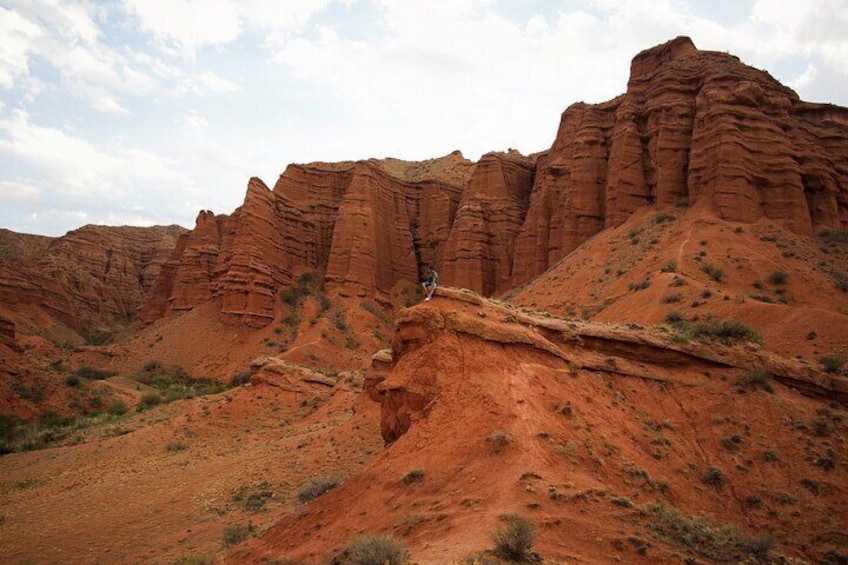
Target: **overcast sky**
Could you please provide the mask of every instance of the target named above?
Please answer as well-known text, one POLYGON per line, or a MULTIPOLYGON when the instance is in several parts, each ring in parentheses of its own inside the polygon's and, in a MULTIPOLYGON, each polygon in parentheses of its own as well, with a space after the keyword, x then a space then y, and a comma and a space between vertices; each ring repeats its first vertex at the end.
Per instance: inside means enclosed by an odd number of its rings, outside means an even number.
POLYGON ((0 0, 0 228, 55 236, 88 223, 116 225, 180 224, 190 228, 200 208, 228 214, 242 202, 248 178, 259 175, 271 187, 288 163, 391 157, 416 160, 440 156, 459 148, 471 160, 488 151, 514 148, 528 154, 549 148, 562 110, 575 101, 600 102, 625 92, 630 60, 637 52, 680 35, 690 35, 698 48, 731 52, 797 90, 802 99, 848 105, 848 0, 789 1, 569 0, 118 0, 114 1, 0 0))

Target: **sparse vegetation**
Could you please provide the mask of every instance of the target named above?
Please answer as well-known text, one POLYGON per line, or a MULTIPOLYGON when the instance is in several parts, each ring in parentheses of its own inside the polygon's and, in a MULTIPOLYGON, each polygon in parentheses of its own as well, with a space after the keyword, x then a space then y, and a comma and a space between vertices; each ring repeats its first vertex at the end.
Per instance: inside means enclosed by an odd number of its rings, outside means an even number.
POLYGON ((706 323, 698 323, 693 325, 691 329, 693 336, 697 338, 712 339, 717 339, 725 343, 731 343, 737 340, 751 341, 757 343, 762 343, 762 339, 760 335, 752 329, 743 323, 735 320, 720 320, 706 323))
POLYGON ((327 475, 313 478, 303 485, 298 492, 297 497, 300 502, 303 503, 310 501, 322 495, 336 487, 342 482, 339 477, 327 475))
POLYGON ((234 374, 231 378, 229 383, 231 387, 235 387, 242 386, 250 382, 251 374, 252 373, 248 370, 234 374))
POLYGON ((842 371, 842 369, 846 362, 846 356, 835 354, 837 355, 831 355, 823 356, 818 359, 821 364, 824 371, 828 373, 838 373, 842 371))
POLYGON ((510 562, 519 564, 531 562, 533 557, 532 549, 535 543, 536 533, 536 526, 529 519, 516 515, 507 515, 505 527, 499 529, 491 536, 495 546, 493 554, 510 562))
POLYGON ((713 280, 716 282, 721 282, 724 277, 724 271, 719 267, 711 263, 706 263, 700 266, 700 270, 709 276, 713 280))
POLYGON ((720 488, 724 486, 726 479, 724 472, 720 469, 716 467, 710 467, 702 476, 702 482, 715 488, 720 488))
POLYGON ((161 404, 162 400, 161 395, 157 392, 147 392, 142 395, 137 406, 137 410, 141 411, 152 408, 161 404))
POLYGON ((91 380, 104 380, 118 374, 116 371, 103 370, 84 365, 75 370, 72 374, 80 378, 91 380))
POLYGON ((684 545, 691 551, 705 558, 718 562, 746 562, 747 558, 762 559, 768 555, 774 545, 774 540, 772 536, 750 538, 740 534, 737 527, 731 524, 714 525, 705 516, 685 516, 678 509, 655 503, 645 507, 644 513, 650 521, 650 526, 658 533, 669 540, 684 545))
POLYGON ((634 506, 633 502, 629 498, 623 497, 613 497, 610 501, 612 504, 626 508, 630 508, 634 506))
POLYGON ((773 393, 774 389, 771 384, 772 376, 764 367, 758 367, 757 368, 745 371, 736 382, 737 387, 747 388, 751 390, 762 389, 769 393, 773 393))
POLYGON ((409 554, 404 545, 391 537, 370 533, 366 533, 347 542, 341 554, 333 560, 333 564, 344 565, 406 565, 409 561, 409 554))
POLYGON ((644 290, 650 286, 650 280, 646 278, 642 282, 636 283, 630 283, 628 287, 630 290, 635 291, 644 290))
POLYGON ((486 437, 486 442, 491 444, 499 448, 507 445, 511 440, 511 436, 503 430, 498 430, 486 437))
POLYGON ((777 270, 773 272, 768 276, 767 280, 771 283, 775 285, 783 285, 787 280, 789 275, 784 271, 777 270))
POLYGON ((224 531, 222 537, 222 544, 227 547, 241 543, 250 537, 256 535, 257 531, 252 522, 248 522, 248 524, 242 524, 227 526, 224 531))
POLYGON ((674 260, 669 260, 661 267, 660 271, 664 273, 672 273, 676 272, 677 268, 677 262, 674 260))
POLYGON ((269 483, 264 482, 258 485, 243 485, 233 494, 232 498, 233 502, 240 506, 245 512, 256 513, 266 510, 266 501, 274 497, 274 493, 269 483))
POLYGON ((684 315, 680 312, 675 310, 667 314, 665 318, 665 321, 670 324, 676 324, 684 321, 684 315))
POLYGON ((145 393, 139 405, 140 409, 149 408, 163 402, 171 402, 180 399, 218 393, 226 390, 227 386, 209 379, 199 379, 193 378, 180 367, 176 366, 165 367, 160 362, 151 362, 146 365, 144 371, 135 377, 137 381, 156 390, 145 393), (158 397, 158 401, 154 400, 154 396, 158 397))
POLYGON ((409 485, 416 482, 422 482, 424 478, 425 474, 424 470, 420 469, 412 469, 402 477, 401 482, 405 485, 409 485))
POLYGON ((671 294, 668 294, 663 297, 663 303, 678 303, 682 301, 683 297, 683 293, 675 293, 671 294))

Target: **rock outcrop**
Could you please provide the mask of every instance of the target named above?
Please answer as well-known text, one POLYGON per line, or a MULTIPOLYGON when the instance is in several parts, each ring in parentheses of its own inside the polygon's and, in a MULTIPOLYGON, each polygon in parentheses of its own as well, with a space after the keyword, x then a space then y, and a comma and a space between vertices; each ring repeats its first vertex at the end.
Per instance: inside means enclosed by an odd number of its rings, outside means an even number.
POLYGON ((527 212, 534 171, 532 160, 515 152, 505 154, 491 153, 483 156, 476 166, 470 181, 463 193, 458 212, 446 244, 440 275, 452 285, 473 289, 488 295, 504 292, 510 288, 516 238, 527 212))
POLYGON ((421 263, 439 263, 458 206, 461 192, 474 166, 457 151, 441 159, 412 163, 392 159, 330 164, 290 165, 271 191, 256 177, 249 182, 244 204, 229 216, 213 216, 210 211, 199 214, 195 229, 180 240, 140 315, 146 323, 172 312, 189 309, 213 298, 219 302, 221 312, 251 325, 262 326, 274 318, 277 290, 290 284, 300 272, 313 271, 344 294, 390 293, 399 283, 416 284, 421 263))
POLYGON ((132 318, 152 286, 183 229, 177 226, 144 228, 122 227, 86 226, 58 238, 16 234, 4 230, 0 235, 0 302, 7 307, 35 306, 77 331, 124 322, 132 318))
POLYGON ((733 55, 697 50, 689 39, 681 37, 638 54, 633 60, 627 94, 595 107, 577 103, 565 110, 554 146, 539 158, 530 208, 518 239, 512 282, 515 286, 535 277, 603 228, 620 225, 640 206, 698 206, 730 221, 753 222, 764 216, 801 235, 823 227, 843 229, 848 225, 848 186, 845 164, 848 153, 848 110, 830 105, 805 103, 765 72, 744 65, 733 55))
POLYGON ((627 93, 603 104, 575 103, 564 112, 551 149, 529 159, 514 152, 486 154, 475 166, 457 153, 418 164, 391 159, 289 166, 271 192, 257 179, 251 179, 245 202, 231 217, 199 218, 196 232, 178 247, 142 314, 148 322, 168 312, 190 308, 213 297, 220 301, 222 312, 262 325, 274 317, 274 296, 279 287, 290 284, 297 271, 310 270, 322 275, 330 286, 349 296, 391 292, 397 285, 415 283, 424 264, 434 264, 446 284, 466 287, 486 295, 498 294, 531 280, 603 229, 618 226, 641 207, 691 206, 733 222, 753 222, 765 217, 803 236, 823 227, 848 228, 848 110, 830 105, 806 103, 767 73, 745 65, 732 55, 697 50, 689 38, 681 37, 638 54, 633 60, 627 93))

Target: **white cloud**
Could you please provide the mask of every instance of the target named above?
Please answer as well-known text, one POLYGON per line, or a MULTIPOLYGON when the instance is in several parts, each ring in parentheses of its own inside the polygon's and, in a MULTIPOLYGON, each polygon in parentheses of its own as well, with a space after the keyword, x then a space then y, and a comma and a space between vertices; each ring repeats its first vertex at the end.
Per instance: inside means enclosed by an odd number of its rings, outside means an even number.
POLYGON ((206 131, 209 126, 209 122, 195 110, 191 110, 179 119, 178 123, 183 132, 189 135, 199 135, 206 131))
POLYGON ((241 24, 237 3, 229 0, 127 0, 126 5, 129 12, 137 17, 142 30, 152 33, 162 48, 171 53, 193 58, 197 50, 208 45, 226 44, 237 38, 241 32, 241 24))
POLYGON ((43 33, 41 28, 13 11, 0 7, 0 35, 3 39, 0 43, 0 87, 11 88, 19 77, 24 76, 28 73, 28 59, 32 41, 43 33))
POLYGON ((190 95, 205 97, 215 94, 226 93, 230 93, 239 90, 239 86, 234 82, 221 77, 210 71, 203 71, 205 72, 184 77, 172 91, 172 95, 179 97, 190 95))
POLYGON ((15 110, 9 118, 0 119, 0 152, 30 166, 51 183, 55 190, 61 194, 120 196, 135 183, 135 188, 156 183, 176 183, 186 186, 192 186, 190 178, 173 170, 170 164, 160 157, 150 152, 137 149, 122 149, 118 152, 110 153, 97 148, 88 141, 55 128, 39 126, 30 122, 28 114, 22 110, 15 110))
POLYGON ((7 203, 33 202, 37 200, 42 192, 40 187, 29 181, 0 181, 0 200, 7 203))

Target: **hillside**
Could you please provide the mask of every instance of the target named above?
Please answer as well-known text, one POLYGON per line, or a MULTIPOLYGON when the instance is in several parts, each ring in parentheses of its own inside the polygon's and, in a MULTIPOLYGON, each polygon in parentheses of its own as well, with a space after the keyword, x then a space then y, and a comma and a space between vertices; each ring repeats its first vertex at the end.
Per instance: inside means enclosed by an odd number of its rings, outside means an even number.
POLYGON ((804 102, 790 89, 726 53, 698 51, 688 38, 678 38, 636 55, 626 93, 603 104, 573 104, 563 112, 552 148, 527 157, 514 151, 487 153, 476 164, 457 152, 421 162, 388 159, 288 165, 272 187, 251 177, 241 206, 229 214, 200 211, 193 229, 83 227, 57 239, 0 231, 0 554, 15 563, 335 563, 346 542, 367 531, 390 535, 405 544, 418 565, 493 563, 491 534, 515 513, 537 525, 536 563, 846 563, 848 543, 840 518, 848 508, 845 437, 848 390, 848 109, 804 102), (432 302, 420 302, 420 272, 434 264, 442 284, 432 302))

